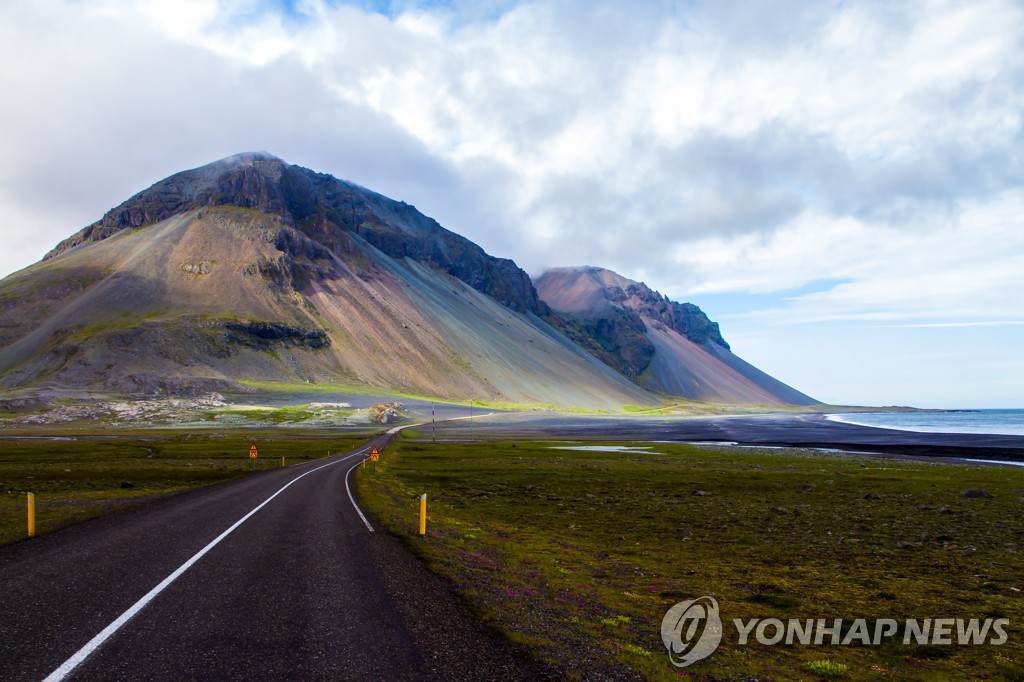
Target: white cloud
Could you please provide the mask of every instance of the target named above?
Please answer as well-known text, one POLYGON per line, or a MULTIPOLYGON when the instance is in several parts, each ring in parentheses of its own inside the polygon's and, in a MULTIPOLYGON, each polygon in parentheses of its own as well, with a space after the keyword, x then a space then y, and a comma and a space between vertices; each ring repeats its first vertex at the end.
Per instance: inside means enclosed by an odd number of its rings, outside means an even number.
POLYGON ((930 323, 893 325, 885 325, 883 326, 894 328, 931 329, 960 328, 971 327, 986 327, 1019 326, 1024 325, 1024 320, 986 320, 984 321, 930 323))
POLYGON ((325 0, 305 0, 287 13, 271 0, 188 0, 183 2, 12 0, 0 6, 0 231, 9 247, 0 257, 3 273, 22 267, 105 210, 162 176, 239 151, 262 149, 407 201, 496 254, 512 257, 533 273, 557 264, 602 264, 681 297, 698 292, 774 292, 821 280, 841 281, 830 290, 798 297, 770 315, 794 320, 853 319, 917 325, 1021 319, 1022 234, 1024 9, 1012 0, 816 3, 765 3, 455 2, 440 9, 413 2, 392 2, 392 17, 325 0))
POLYGON ((935 215, 930 225, 898 229, 892 226, 865 223, 851 218, 832 220, 820 215, 807 215, 769 236, 741 235, 730 239, 712 238, 679 248, 679 264, 701 283, 690 288, 697 293, 739 291, 766 292, 797 288, 808 281, 835 279, 843 281, 829 289, 791 298, 784 308, 749 313, 748 317, 773 324, 802 324, 836 320, 935 320, 1019 319, 1024 313, 1018 293, 1024 289, 1024 192, 1014 191, 987 203, 966 208, 954 219, 935 215))

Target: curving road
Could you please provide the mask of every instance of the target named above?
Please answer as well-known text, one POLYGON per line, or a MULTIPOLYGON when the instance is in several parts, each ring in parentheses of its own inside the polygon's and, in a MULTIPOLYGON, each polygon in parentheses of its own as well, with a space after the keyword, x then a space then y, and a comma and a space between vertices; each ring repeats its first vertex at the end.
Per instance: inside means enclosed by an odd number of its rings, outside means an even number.
POLYGON ((0 680, 450 680, 497 680, 536 679, 539 673, 480 625, 439 578, 431 574, 390 535, 373 531, 346 491, 347 474, 375 446, 384 450, 391 433, 378 437, 354 451, 181 494, 0 549, 0 680))

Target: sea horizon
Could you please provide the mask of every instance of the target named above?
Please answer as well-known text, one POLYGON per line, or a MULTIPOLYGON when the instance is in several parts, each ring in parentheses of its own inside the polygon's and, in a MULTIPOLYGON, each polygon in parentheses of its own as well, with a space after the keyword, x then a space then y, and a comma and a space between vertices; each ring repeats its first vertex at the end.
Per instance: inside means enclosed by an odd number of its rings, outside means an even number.
POLYGON ((875 428, 882 428, 903 431, 930 433, 961 433, 1003 435, 1024 435, 1024 408, 991 408, 985 409, 971 408, 904 412, 838 412, 826 414, 825 418, 832 421, 875 428))

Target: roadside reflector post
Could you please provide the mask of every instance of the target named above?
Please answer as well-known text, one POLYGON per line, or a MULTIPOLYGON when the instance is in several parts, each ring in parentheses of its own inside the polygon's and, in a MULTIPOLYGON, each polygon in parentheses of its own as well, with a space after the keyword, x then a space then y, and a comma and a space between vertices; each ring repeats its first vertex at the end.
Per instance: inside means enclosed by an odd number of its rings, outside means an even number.
POLYGON ((281 461, 281 467, 283 468, 285 465, 285 458, 286 457, 282 456, 281 461))
POLYGON ((27 537, 34 537, 35 533, 35 497, 33 493, 27 493, 27 537))
POLYGON ((426 531, 427 495, 426 492, 420 496, 420 507, 419 530, 419 535, 425 535, 426 531))

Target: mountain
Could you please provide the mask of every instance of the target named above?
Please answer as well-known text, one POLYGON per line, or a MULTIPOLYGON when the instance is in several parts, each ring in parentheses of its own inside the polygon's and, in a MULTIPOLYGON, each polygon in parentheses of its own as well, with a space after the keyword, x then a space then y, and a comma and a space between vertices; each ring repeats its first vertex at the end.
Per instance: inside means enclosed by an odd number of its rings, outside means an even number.
POLYGON ((732 355, 718 328, 697 306, 673 302, 646 287, 599 268, 555 269, 535 283, 513 261, 493 256, 404 203, 264 153, 246 153, 173 175, 142 191, 56 246, 42 261, 0 281, 0 391, 57 395, 191 395, 218 390, 241 390, 246 382, 309 382, 373 387, 387 391, 443 398, 555 404, 607 409, 660 403, 655 393, 706 401, 741 404, 808 404, 816 402, 732 355))
POLYGON ((578 346, 544 320, 559 320, 538 297, 530 278, 510 260, 492 257, 468 240, 445 229, 413 207, 336 178, 292 165, 264 152, 238 155, 172 176, 139 193, 54 248, 42 261, 0 281, 0 389, 58 394, 180 395, 239 388, 242 380, 358 384, 425 396, 615 408, 625 404, 654 404, 652 395, 578 346))
POLYGON ((719 328, 696 305, 674 302, 643 284, 625 278, 609 270, 595 267, 553 268, 534 283, 541 299, 562 316, 561 331, 610 366, 648 390, 694 400, 735 404, 810 405, 817 401, 764 373, 732 353, 719 328))

